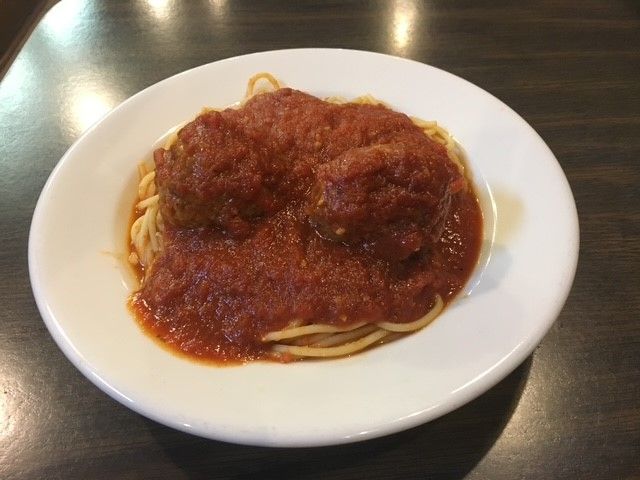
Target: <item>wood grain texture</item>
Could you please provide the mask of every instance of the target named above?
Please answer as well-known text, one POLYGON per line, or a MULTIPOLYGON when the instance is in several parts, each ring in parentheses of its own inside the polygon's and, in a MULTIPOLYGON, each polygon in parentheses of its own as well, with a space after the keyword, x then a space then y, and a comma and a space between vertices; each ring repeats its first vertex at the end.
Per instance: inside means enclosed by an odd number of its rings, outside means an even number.
POLYGON ((212 0, 155 2, 122 0, 77 2, 64 0, 41 20, 0 85, 0 479, 64 478, 278 479, 395 479, 430 478, 509 479, 640 478, 640 54, 640 9, 636 1, 443 1, 301 2, 212 0), (554 327, 527 362, 485 395, 443 418, 401 434, 349 446, 298 450, 251 448, 209 441, 176 432, 137 415, 102 394, 66 360, 50 338, 36 309, 29 285, 26 253, 30 219, 41 188, 57 161, 93 118, 79 113, 75 100, 84 93, 99 92, 107 109, 154 82, 190 67, 239 54, 289 47, 346 47, 401 55, 448 70, 488 90, 516 110, 538 131, 556 155, 572 186, 580 217, 581 251, 574 287, 554 327), (393 30, 401 18, 409 18, 405 36, 393 30))
POLYGON ((0 0, 0 79, 10 65, 15 56, 18 52, 37 22, 51 5, 56 2, 54 0, 0 0))

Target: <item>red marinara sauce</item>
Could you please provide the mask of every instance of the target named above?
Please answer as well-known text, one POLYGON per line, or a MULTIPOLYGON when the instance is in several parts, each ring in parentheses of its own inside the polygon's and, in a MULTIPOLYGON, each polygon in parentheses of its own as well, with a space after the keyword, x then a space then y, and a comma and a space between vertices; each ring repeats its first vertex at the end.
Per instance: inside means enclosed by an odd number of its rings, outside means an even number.
POLYGON ((473 189, 449 158, 444 147, 426 136, 407 116, 380 105, 329 103, 295 90, 281 89, 253 97, 242 108, 204 113, 180 130, 177 141, 168 150, 158 149, 154 155, 161 211, 165 224, 164 245, 139 291, 132 295, 129 304, 142 328, 172 351, 192 358, 222 364, 275 358, 261 338, 269 332, 284 329, 295 320, 299 324, 318 323, 345 326, 361 322, 411 322, 428 312, 437 293, 447 302, 464 286, 477 262, 482 234, 482 215, 473 189))

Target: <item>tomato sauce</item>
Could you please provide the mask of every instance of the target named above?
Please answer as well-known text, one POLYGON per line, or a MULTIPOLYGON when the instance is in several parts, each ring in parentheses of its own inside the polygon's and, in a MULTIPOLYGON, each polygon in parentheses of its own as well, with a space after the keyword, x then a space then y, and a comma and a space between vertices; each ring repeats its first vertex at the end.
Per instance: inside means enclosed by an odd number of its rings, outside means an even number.
POLYGON ((284 89, 255 97, 240 109, 205 113, 179 131, 177 142, 168 150, 159 149, 154 155, 161 211, 165 220, 164 249, 155 260, 142 287, 131 297, 130 305, 143 329, 176 353, 221 364, 273 358, 261 338, 267 333, 292 324, 324 323, 345 326, 364 321, 411 322, 428 312, 437 293, 447 302, 465 285, 477 261, 482 234, 482 216, 472 187, 464 182, 442 146, 427 138, 408 117, 382 106, 328 103, 294 90, 284 89))

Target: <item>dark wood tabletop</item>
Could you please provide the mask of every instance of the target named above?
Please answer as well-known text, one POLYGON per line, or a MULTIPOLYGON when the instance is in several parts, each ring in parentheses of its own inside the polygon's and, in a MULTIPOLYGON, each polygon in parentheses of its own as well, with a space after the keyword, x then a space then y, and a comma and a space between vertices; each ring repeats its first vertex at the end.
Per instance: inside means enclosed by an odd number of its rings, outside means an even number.
POLYGON ((634 1, 609 0, 512 2, 504 1, 354 1, 350 2, 198 0, 111 0, 107 2, 64 0, 40 19, 0 84, 0 479, 98 478, 235 479, 370 479, 459 478, 482 479, 640 479, 640 5, 634 1), (581 235, 580 258, 573 288, 555 325, 532 355, 507 378, 479 398, 440 419, 397 435, 345 446, 297 449, 276 449, 241 446, 203 439, 173 430, 138 415, 101 392, 67 361, 48 333, 34 303, 27 267, 27 245, 30 221, 41 188, 63 153, 97 118, 139 90, 185 69, 232 56, 259 51, 297 47, 341 47, 375 51, 411 58, 452 72, 491 92, 514 109, 537 130, 556 155, 570 183, 579 211, 581 235))

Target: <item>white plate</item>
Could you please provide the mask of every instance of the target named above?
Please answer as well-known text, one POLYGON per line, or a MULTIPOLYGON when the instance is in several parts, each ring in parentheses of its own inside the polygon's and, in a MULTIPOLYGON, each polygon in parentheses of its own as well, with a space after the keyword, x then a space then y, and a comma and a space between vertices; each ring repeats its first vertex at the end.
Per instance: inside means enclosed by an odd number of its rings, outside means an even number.
POLYGON ((569 292, 576 266, 579 240, 576 209, 568 183, 555 157, 534 130, 506 105, 479 88, 449 73, 420 63, 374 53, 331 49, 303 49, 259 53, 220 61, 184 72, 150 87, 124 102, 85 134, 65 153, 45 185, 34 213, 29 240, 29 270, 37 304, 50 333, 71 362, 98 387, 129 408, 166 425, 209 438, 247 444, 279 446, 311 446, 350 442, 397 432, 441 416, 480 395, 518 366, 534 349, 557 316, 569 292), (131 276, 123 261, 126 249, 125 232, 137 182, 136 165, 169 128, 194 117, 203 106, 227 106, 242 98, 248 77, 260 71, 270 71, 287 85, 320 96, 340 95, 349 98, 369 93, 407 114, 439 121, 463 145, 481 195, 486 224, 484 257, 467 289, 468 296, 459 299, 428 328, 390 344, 345 359, 287 364, 259 363, 223 368, 198 364, 170 354, 143 334, 124 305, 131 288, 131 276))

